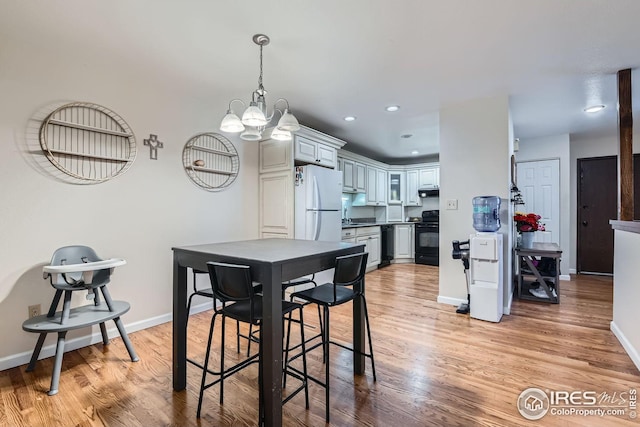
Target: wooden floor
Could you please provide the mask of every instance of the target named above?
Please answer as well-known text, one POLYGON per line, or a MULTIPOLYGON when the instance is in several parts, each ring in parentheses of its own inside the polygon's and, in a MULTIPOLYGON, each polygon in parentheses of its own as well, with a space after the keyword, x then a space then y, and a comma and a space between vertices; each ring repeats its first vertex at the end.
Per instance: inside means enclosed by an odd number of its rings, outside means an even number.
MULTIPOLYGON (((625 416, 590 417, 547 415, 540 421, 528 421, 519 414, 516 405, 519 394, 530 386, 544 390, 591 391, 626 397, 631 388, 640 388, 640 374, 609 329, 612 313, 612 282, 610 278, 583 276, 561 284, 561 305, 553 305, 524 301, 514 301, 511 315, 496 324, 473 319, 455 313, 455 307, 436 303, 438 291, 438 272, 436 267, 407 264, 390 266, 367 275, 367 291, 377 368, 377 383, 373 382, 368 361, 366 375, 353 377, 350 352, 332 346, 331 426, 531 426, 639 425, 625 416)), ((257 368, 251 367, 226 382, 224 406, 218 403, 218 388, 209 389, 205 395, 202 420, 195 418, 200 377, 199 369, 188 367, 187 391, 172 392, 171 361, 171 322, 129 335, 142 361, 131 364, 121 340, 116 337, 109 346, 95 345, 67 353, 64 358, 59 395, 47 397, 53 358, 40 361, 33 373, 26 373, 24 366, 0 372, 0 426, 257 426, 257 368)), ((324 394, 322 389, 311 383, 311 409, 305 411, 303 396, 297 396, 284 406, 284 425, 324 426, 324 394)), ((203 358, 211 312, 204 312, 190 317, 188 351, 190 357, 203 358)), ((332 309, 332 337, 350 342, 350 309, 348 305, 332 309)), ((310 364, 314 372, 322 372, 322 362, 318 355, 311 355, 310 364)), ((317 324, 315 313, 309 306, 305 315, 307 323, 317 324)), ((233 340, 235 328, 227 327, 228 337, 233 340)), ((227 351, 229 360, 236 356, 235 351, 227 351)))

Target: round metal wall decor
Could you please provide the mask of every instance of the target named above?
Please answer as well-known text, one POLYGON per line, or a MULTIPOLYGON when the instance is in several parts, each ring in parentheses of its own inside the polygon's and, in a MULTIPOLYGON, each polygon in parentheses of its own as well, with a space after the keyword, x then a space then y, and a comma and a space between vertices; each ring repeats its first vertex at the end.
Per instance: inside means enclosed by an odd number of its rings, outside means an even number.
POLYGON ((60 171, 73 178, 80 184, 91 184, 103 182, 122 174, 133 164, 137 152, 134 134, 125 121, 114 112, 104 107, 90 103, 76 102, 61 106, 48 115, 41 125, 39 138, 41 147, 48 160, 60 171))
POLYGON ((199 187, 208 191, 220 191, 231 185, 235 180, 239 171, 239 157, 235 147, 228 139, 218 133, 201 133, 191 138, 185 145, 183 152, 183 167, 190 180, 199 187))

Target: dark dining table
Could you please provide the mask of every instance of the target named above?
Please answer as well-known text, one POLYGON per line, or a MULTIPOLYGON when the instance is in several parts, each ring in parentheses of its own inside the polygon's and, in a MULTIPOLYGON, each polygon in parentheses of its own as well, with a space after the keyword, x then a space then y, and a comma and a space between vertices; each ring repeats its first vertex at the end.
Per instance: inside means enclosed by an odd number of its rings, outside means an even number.
MULTIPOLYGON (((197 245, 172 248, 173 252, 173 388, 176 392, 186 388, 186 327, 188 314, 186 310, 188 293, 187 286, 187 268, 207 271, 207 262, 212 261, 250 265, 253 280, 262 283, 264 309, 261 330, 264 364, 263 372, 265 426, 282 426, 282 379, 283 333, 281 300, 282 296, 282 282, 335 267, 336 257, 364 251, 364 244, 271 238, 262 239, 197 245)), ((354 353, 354 373, 361 375, 364 371, 364 347, 365 341, 363 308, 359 299, 355 299, 353 305, 353 339, 354 353)))

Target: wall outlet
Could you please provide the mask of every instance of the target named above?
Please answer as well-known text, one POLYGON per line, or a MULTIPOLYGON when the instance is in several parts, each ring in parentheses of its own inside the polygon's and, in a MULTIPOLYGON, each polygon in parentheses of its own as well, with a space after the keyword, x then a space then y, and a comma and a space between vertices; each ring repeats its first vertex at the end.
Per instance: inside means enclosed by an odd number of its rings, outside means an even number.
POLYGON ((446 201, 446 209, 449 210, 457 210, 458 208, 458 200, 456 199, 451 199, 446 201))
POLYGON ((37 305, 32 305, 28 306, 29 319, 40 315, 41 313, 41 304, 35 304, 37 305))

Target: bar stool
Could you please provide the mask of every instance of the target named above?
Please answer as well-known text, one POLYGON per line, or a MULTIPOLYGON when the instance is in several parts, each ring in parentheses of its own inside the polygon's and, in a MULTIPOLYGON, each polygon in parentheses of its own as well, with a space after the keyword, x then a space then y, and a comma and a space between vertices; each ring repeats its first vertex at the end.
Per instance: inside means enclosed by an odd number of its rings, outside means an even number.
MULTIPOLYGON (((253 363, 259 362, 259 416, 262 424, 263 411, 262 358, 262 339, 260 339, 259 352, 226 369, 224 361, 225 339, 225 321, 228 316, 236 321, 260 326, 263 317, 262 296, 256 293, 251 278, 250 266, 212 262, 207 262, 214 297, 223 303, 221 307, 214 305, 214 315, 212 316, 202 377, 196 418, 200 418, 204 391, 209 388, 220 383, 220 403, 223 404, 224 392, 224 380, 253 363), (216 372, 209 369, 209 361, 211 353, 215 321, 217 315, 222 315, 220 358, 220 370, 216 372), (214 381, 207 383, 207 378, 210 374, 219 377, 214 381)), ((291 320, 292 313, 297 310, 299 315, 300 335, 303 359, 302 363, 303 367, 302 371, 289 369, 288 365, 284 365, 284 376, 290 375, 301 381, 301 385, 293 391, 283 400, 284 404, 304 389, 306 409, 309 407, 303 312, 303 305, 283 300, 282 305, 283 320, 287 317, 291 320)), ((290 321, 286 337, 290 338, 291 323, 290 321)))
MULTIPOLYGON (((358 353, 371 359, 373 378, 376 382, 375 366, 366 300, 364 293, 360 290, 353 289, 353 285, 358 284, 364 280, 368 254, 367 252, 349 255, 336 258, 336 262, 333 283, 328 283, 305 290, 293 293, 291 297, 314 303, 323 307, 323 338, 321 342, 309 347, 308 352, 322 345, 324 351, 325 371, 325 378, 324 382, 311 376, 307 378, 325 388, 325 401, 326 423, 330 421, 329 406, 330 379, 329 374, 329 344, 333 344, 351 351, 357 350, 334 341, 330 341, 329 326, 329 308, 352 301, 356 298, 360 298, 363 304, 368 338, 369 353, 358 353)), ((301 356, 305 352, 303 347, 302 352, 290 358, 287 350, 285 355, 285 364, 301 356)), ((286 346, 288 351, 289 343, 289 334, 287 334, 286 346)), ((295 368, 290 368, 296 372, 295 368)))

